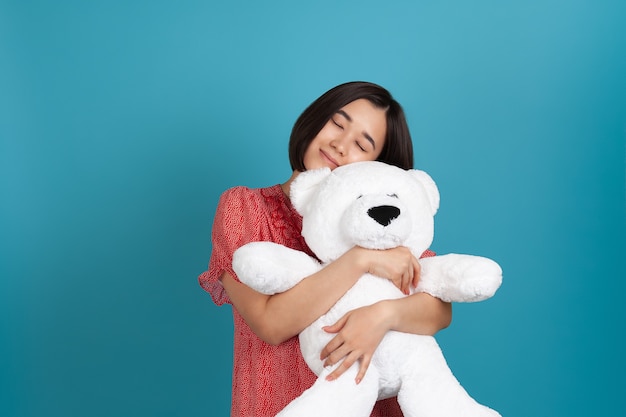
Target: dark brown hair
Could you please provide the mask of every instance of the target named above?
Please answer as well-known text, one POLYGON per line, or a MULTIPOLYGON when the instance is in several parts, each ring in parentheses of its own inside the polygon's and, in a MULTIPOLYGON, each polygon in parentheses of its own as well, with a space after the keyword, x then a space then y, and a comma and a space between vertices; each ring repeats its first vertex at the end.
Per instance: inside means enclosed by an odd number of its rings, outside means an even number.
POLYGON ((391 95, 387 90, 380 86, 369 82, 349 82, 337 86, 329 90, 308 106, 295 122, 291 134, 289 144, 289 157, 292 170, 305 171, 304 162, 304 154, 312 141, 332 116, 341 108, 358 99, 366 99, 378 108, 386 110, 386 120, 387 124, 385 140, 382 151, 377 160, 406 169, 413 169, 413 151, 411 137, 402 107, 391 95))

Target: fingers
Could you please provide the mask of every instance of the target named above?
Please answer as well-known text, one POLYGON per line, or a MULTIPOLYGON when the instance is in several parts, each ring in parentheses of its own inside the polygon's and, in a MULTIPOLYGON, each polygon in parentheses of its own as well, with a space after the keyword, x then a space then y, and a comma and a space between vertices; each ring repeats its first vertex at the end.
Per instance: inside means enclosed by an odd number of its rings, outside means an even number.
POLYGON ((340 318, 337 322, 331 325, 323 327, 323 330, 329 333, 338 333, 344 326, 349 316, 349 313, 340 318))
POLYGON ((360 353, 352 352, 345 358, 337 368, 326 377, 326 380, 330 381, 334 380, 338 378, 352 366, 356 361, 360 359, 359 371, 355 379, 355 381, 358 385, 364 377, 371 362, 371 356, 365 355, 360 356, 360 353))
POLYGON ((370 266, 369 272, 380 277, 387 278, 399 289, 406 295, 410 294, 410 287, 416 285, 419 279, 420 269, 419 262, 407 247, 398 247, 391 249, 372 252, 370 259, 372 263, 370 266))
POLYGON ((348 313, 331 326, 327 326, 323 329, 328 332, 335 332, 336 334, 322 350, 320 357, 324 362, 324 367, 335 366, 326 379, 331 380, 338 378, 356 362, 360 360, 356 377, 357 384, 362 380, 370 364, 371 359, 377 347, 389 328, 385 319, 384 304, 376 303, 370 306, 359 308, 348 313))
POLYGON ((366 355, 361 359, 361 361, 358 373, 355 380, 357 385, 361 382, 365 375, 369 366, 371 361, 371 357, 366 355))
POLYGON ((409 287, 411 284, 413 280, 414 274, 414 270, 413 265, 411 262, 408 266, 407 271, 403 277, 402 286, 401 291, 406 295, 410 294, 410 289, 409 287))
POLYGON ((354 351, 345 357, 345 358, 337 367, 334 371, 329 374, 326 378, 327 381, 332 381, 338 378, 350 368, 357 360, 361 359, 359 367, 359 371, 355 379, 355 383, 359 384, 365 375, 371 361, 371 356, 365 356, 360 353, 354 351))
POLYGON ((411 285, 414 289, 419 282, 421 270, 421 266, 417 258, 411 255, 410 263, 407 267, 405 275, 403 275, 401 290, 405 295, 409 295, 411 285))
MULTIPOLYGON (((336 336, 324 347, 320 353, 320 359, 323 360, 327 358, 331 352, 335 352, 343 343, 343 339, 338 336, 336 336)), ((344 315, 339 321, 332 325, 323 327, 323 331, 330 333, 337 333, 341 331, 348 319, 348 315, 344 315)))
POLYGON ((326 361, 324 361, 324 367, 332 366, 339 362, 343 358, 348 358, 349 355, 353 354, 354 351, 351 351, 349 347, 345 343, 339 342, 340 344, 329 354, 324 358, 321 359, 326 361))
POLYGON ((328 366, 333 364, 343 356, 338 356, 337 350, 343 345, 343 341, 337 336, 332 339, 322 350, 320 354, 320 360, 326 360, 323 366, 328 366), (336 359, 334 362, 332 357, 334 353, 336 359))
POLYGON ((401 285, 400 286, 400 290, 406 295, 410 295, 410 286, 416 287, 419 276, 420 268, 419 263, 416 258, 411 255, 410 261, 402 277, 401 285))
POLYGON ((421 265, 418 260, 417 258, 413 257, 413 269, 414 273, 413 274, 412 285, 414 288, 418 285, 421 274, 421 265))
POLYGON ((355 360, 350 360, 350 357, 346 357, 344 361, 330 374, 326 377, 327 382, 328 381, 332 381, 338 378, 347 370, 348 370, 354 361, 355 360))

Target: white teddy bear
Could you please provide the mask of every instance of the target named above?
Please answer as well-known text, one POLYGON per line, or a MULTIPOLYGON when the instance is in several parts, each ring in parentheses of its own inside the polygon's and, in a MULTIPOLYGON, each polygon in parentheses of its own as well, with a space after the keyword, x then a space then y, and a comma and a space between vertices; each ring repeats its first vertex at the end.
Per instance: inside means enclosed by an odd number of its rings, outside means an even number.
MULTIPOLYGON (((302 172, 292 184, 290 193, 293 206, 303 217, 303 235, 308 245, 322 263, 304 253, 270 242, 254 242, 243 246, 234 253, 233 267, 240 280, 260 292, 270 294, 285 291, 356 245, 373 249, 385 249, 401 246, 408 247, 417 258, 431 246, 434 233, 434 217, 439 205, 439 191, 430 176, 421 170, 405 170, 379 162, 358 162, 339 167, 332 171, 326 168, 302 172)), ((315 384, 281 411, 278 416, 316 417, 320 416, 363 417, 369 416, 376 400, 396 396, 405 417, 495 417, 501 414, 478 403, 470 397, 451 372, 434 337, 390 331, 382 340, 362 381, 356 385, 357 363, 336 380, 328 382, 325 378, 337 365, 325 368, 319 357, 322 349, 334 337, 321 328, 333 324, 349 311, 385 299, 394 299, 406 296, 388 280, 366 274, 324 315, 313 323, 300 334, 301 351, 307 363, 318 377, 315 384)), ((457 253, 420 259, 421 274, 418 286, 411 292, 425 292, 448 302, 471 302, 484 300, 492 296, 501 284, 502 272, 498 264, 487 258, 457 253)))

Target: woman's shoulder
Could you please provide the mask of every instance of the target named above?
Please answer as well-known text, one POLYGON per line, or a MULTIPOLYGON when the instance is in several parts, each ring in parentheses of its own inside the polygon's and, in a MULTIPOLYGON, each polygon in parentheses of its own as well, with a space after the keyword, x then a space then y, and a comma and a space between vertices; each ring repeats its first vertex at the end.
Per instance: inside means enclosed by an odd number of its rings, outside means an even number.
POLYGON ((245 186, 235 186, 224 191, 220 197, 220 203, 225 202, 248 202, 251 200, 260 200, 279 196, 279 192, 282 193, 282 189, 279 184, 262 188, 252 188, 245 186))
POLYGON ((287 198, 282 191, 282 187, 278 184, 269 187, 261 188, 252 188, 245 186, 235 186, 224 191, 220 197, 218 205, 218 210, 225 210, 229 212, 272 211, 287 198))

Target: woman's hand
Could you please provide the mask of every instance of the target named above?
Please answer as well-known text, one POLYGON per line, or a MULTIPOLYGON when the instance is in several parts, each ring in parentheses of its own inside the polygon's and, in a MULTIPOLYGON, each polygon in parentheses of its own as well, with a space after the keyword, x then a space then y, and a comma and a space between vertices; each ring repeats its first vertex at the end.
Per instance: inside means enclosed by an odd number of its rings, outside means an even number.
POLYGON ((360 248, 354 248, 361 251, 362 259, 366 262, 367 266, 366 270, 370 273, 379 277, 388 279, 406 295, 409 295, 409 285, 416 286, 418 282, 420 274, 420 265, 418 260, 407 247, 399 247, 385 250, 375 250, 360 248))
POLYGON ((324 366, 334 365, 343 359, 341 363, 332 373, 327 376, 327 380, 333 380, 337 378, 352 366, 357 360, 361 360, 356 380, 357 384, 362 380, 371 362, 374 352, 387 332, 390 328, 390 310, 382 303, 376 303, 369 306, 359 308, 349 312, 333 325, 324 327, 325 332, 337 334, 325 347, 320 354, 320 359, 325 361, 324 366))
MULTIPOLYGON (((321 359, 325 361, 324 366, 331 366, 342 360, 341 364, 326 378, 330 381, 337 378, 353 365, 355 361, 361 360, 356 380, 358 384, 364 376, 371 361, 374 352, 389 329, 394 319, 390 304, 380 302, 370 306, 362 307, 349 312, 333 325, 324 328, 326 332, 338 334, 325 346, 321 353, 321 359)), ((389 280, 405 294, 410 294, 409 285, 417 286, 420 273, 420 264, 407 247, 401 247, 385 250, 375 250, 356 247, 352 249, 369 273, 389 280)))
POLYGON ((392 300, 383 300, 372 305, 359 308, 349 312, 333 325, 325 327, 324 331, 337 334, 322 350, 320 357, 324 361, 324 366, 330 366, 344 360, 326 379, 332 380, 337 378, 353 365, 356 360, 361 360, 356 380, 358 384, 365 375, 375 351, 387 332, 391 330, 420 335, 433 335, 450 325, 452 315, 451 304, 442 301, 426 293, 416 293, 410 296, 392 300))

